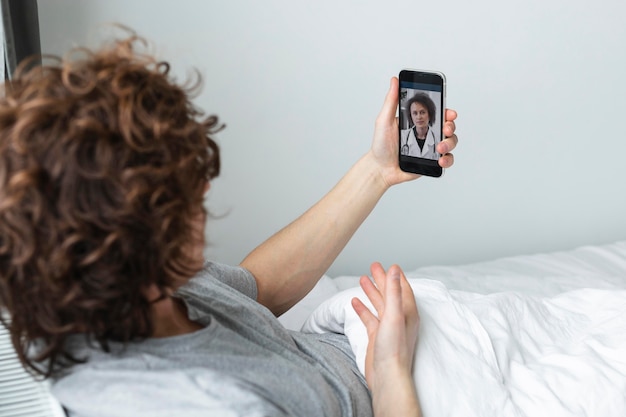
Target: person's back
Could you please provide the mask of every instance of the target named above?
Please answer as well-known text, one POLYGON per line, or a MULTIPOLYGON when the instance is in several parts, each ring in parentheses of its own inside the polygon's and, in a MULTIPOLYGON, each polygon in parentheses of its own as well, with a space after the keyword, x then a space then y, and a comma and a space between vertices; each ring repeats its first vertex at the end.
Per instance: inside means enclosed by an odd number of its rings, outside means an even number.
POLYGON ((310 335, 286 330, 269 311, 254 301, 256 290, 254 280, 246 270, 207 262, 201 273, 177 291, 176 295, 185 301, 190 318, 204 326, 202 330, 174 337, 154 338, 125 345, 112 342, 108 353, 89 346, 84 335, 73 335, 68 342, 72 354, 89 359, 86 363, 77 365, 55 377, 53 393, 74 416, 90 416, 95 409, 100 416, 135 416, 144 414, 153 416, 196 415, 287 416, 299 415, 332 416, 372 416, 371 401, 364 379, 356 367, 349 343, 343 334, 310 335))

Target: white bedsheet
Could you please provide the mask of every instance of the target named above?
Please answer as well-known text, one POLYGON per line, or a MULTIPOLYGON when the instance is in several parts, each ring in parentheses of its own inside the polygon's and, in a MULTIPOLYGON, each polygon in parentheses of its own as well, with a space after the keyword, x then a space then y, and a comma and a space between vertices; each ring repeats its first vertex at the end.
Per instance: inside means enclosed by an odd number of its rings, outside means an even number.
MULTIPOLYGON (((573 250, 513 256, 464 265, 432 266, 411 270, 405 270, 409 278, 433 279, 441 282, 450 289, 486 294, 504 291, 514 291, 537 296, 552 296, 568 291, 585 288, 626 289, 626 240, 610 244, 579 247, 573 250)), ((358 286, 358 276, 346 276, 330 277, 325 275, 307 296, 289 311, 279 318, 287 328, 298 330, 316 307, 339 291, 358 286)))
MULTIPOLYGON (((485 294, 503 291, 515 291, 544 296, 550 296, 575 289, 586 288, 617 288, 626 289, 626 240, 610 244, 580 247, 572 250, 514 256, 463 265, 429 266, 405 272, 409 278, 427 278, 443 282, 448 288, 485 294)), ((339 290, 358 286, 358 277, 350 276, 333 277, 333 282, 339 290)))
MULTIPOLYGON (((425 416, 626 416, 626 290, 583 288, 549 296, 510 291, 485 294, 449 289, 442 282, 426 279, 411 279, 421 317, 421 325, 414 374, 425 416)), ((304 326, 304 331, 345 333, 349 338, 359 365, 363 369, 367 338, 365 330, 350 304, 351 298, 355 296, 367 301, 360 289, 354 288, 339 293, 316 309, 304 326)))

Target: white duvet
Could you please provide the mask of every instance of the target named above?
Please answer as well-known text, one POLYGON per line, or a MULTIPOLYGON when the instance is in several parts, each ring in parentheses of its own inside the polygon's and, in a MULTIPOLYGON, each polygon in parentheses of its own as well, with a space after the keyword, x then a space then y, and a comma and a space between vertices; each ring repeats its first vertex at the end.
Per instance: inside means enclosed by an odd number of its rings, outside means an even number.
MULTIPOLYGON (((487 294, 448 289, 442 282, 426 279, 410 279, 420 312, 421 324, 415 363, 414 376, 425 416, 578 416, 626 416, 626 289, 577 289, 554 295, 543 296, 513 291, 506 291, 487 294)), ((353 347, 359 367, 363 370, 367 340, 365 329, 350 304, 352 296, 368 300, 358 287, 339 292, 319 306, 305 323, 303 331, 346 333, 353 347)))

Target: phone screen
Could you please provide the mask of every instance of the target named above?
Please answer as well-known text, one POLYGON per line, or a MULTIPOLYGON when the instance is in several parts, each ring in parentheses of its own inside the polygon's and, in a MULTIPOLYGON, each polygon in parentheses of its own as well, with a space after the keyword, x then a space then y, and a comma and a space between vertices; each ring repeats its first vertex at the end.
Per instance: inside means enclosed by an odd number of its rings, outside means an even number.
POLYGON ((400 168, 405 171, 435 177, 440 177, 444 171, 437 162, 441 155, 436 151, 436 146, 443 138, 442 130, 444 117, 445 83, 445 77, 441 72, 412 70, 402 70, 399 75, 399 160, 400 168))

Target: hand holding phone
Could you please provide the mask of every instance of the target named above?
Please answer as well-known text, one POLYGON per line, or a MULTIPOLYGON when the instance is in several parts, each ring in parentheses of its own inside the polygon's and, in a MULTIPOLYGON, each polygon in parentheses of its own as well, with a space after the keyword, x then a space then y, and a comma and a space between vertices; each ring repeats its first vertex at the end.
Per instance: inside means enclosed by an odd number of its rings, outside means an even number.
POLYGON ((399 129, 399 166, 404 171, 434 177, 440 177, 443 173, 443 169, 438 162, 441 155, 436 151, 436 147, 443 138, 443 129, 445 107, 446 83, 444 74, 436 71, 409 70, 405 69, 399 73, 399 99, 398 103, 399 129))

